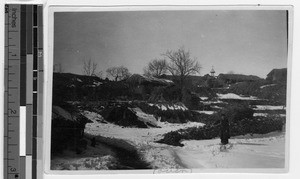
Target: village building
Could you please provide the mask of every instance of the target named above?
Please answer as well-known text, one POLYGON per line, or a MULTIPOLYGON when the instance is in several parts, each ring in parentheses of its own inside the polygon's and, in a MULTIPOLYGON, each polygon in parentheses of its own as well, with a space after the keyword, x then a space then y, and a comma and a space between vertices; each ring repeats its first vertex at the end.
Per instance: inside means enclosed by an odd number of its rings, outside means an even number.
POLYGON ((215 71, 213 65, 212 68, 210 72, 212 77, 215 77, 215 71))
POLYGON ((155 88, 166 86, 169 86, 174 84, 174 82, 170 80, 157 78, 151 76, 149 77, 137 74, 134 74, 126 80, 128 82, 133 93, 137 95, 141 95, 143 99, 148 99, 153 91, 155 90, 155 88))

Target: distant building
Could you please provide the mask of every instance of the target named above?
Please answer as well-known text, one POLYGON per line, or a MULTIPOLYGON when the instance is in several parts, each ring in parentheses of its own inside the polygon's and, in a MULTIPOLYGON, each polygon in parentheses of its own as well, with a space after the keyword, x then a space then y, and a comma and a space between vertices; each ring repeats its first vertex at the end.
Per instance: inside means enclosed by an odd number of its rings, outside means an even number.
POLYGON ((215 77, 215 71, 213 65, 212 68, 210 72, 212 77, 215 77))
POLYGON ((174 85, 174 82, 171 80, 158 78, 150 76, 149 77, 137 74, 134 74, 130 76, 126 81, 129 85, 130 88, 134 94, 142 95, 143 99, 149 99, 149 97, 153 91, 155 91, 156 88, 164 86, 169 86, 174 85))
POLYGON ((273 83, 286 83, 287 81, 287 68, 282 68, 284 69, 274 69, 269 73, 268 74, 266 80, 273 83))

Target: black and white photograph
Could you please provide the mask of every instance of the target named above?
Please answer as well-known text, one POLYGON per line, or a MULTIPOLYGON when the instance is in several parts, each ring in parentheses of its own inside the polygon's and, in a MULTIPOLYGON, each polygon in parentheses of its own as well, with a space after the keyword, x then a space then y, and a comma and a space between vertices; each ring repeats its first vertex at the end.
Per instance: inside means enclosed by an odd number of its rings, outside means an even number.
POLYGON ((95 11, 58 11, 53 13, 53 64, 50 160, 50 170, 57 171, 95 171, 120 170, 129 171, 149 170, 159 172, 173 171, 181 173, 188 171, 200 171, 206 169, 279 169, 286 169, 287 159, 288 108, 288 61, 290 30, 288 9, 216 9, 160 8, 154 9, 130 10, 123 8, 115 10, 95 11))

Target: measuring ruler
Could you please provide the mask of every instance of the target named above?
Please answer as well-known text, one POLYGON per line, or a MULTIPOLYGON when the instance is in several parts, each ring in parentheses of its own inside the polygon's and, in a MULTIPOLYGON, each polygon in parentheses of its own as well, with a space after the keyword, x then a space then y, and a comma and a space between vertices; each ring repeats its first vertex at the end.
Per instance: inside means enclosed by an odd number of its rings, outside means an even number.
POLYGON ((42 178, 43 165, 42 154, 42 103, 43 81, 43 21, 42 6, 38 5, 29 5, 9 4, 5 6, 5 72, 4 115, 4 179, 38 179, 42 178))

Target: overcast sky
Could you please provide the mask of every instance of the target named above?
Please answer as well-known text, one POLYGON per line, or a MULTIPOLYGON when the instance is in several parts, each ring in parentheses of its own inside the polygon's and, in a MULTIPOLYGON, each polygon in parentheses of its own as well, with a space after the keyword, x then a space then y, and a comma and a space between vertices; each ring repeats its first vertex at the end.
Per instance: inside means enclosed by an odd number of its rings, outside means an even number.
POLYGON ((265 78, 268 72, 275 68, 287 68, 287 36, 286 11, 271 10, 265 11, 237 11, 203 10, 201 11, 152 11, 122 12, 56 12, 54 18, 54 63, 63 65, 64 72, 68 72, 82 74, 83 60, 93 59, 98 65, 98 70, 105 72, 107 68, 122 65, 127 67, 131 73, 142 73, 144 68, 151 59, 161 57, 161 54, 169 50, 175 50, 183 46, 185 49, 190 51, 192 57, 196 57, 202 67, 200 75, 208 74, 213 65, 217 74, 231 72, 242 74, 252 74, 265 78))

